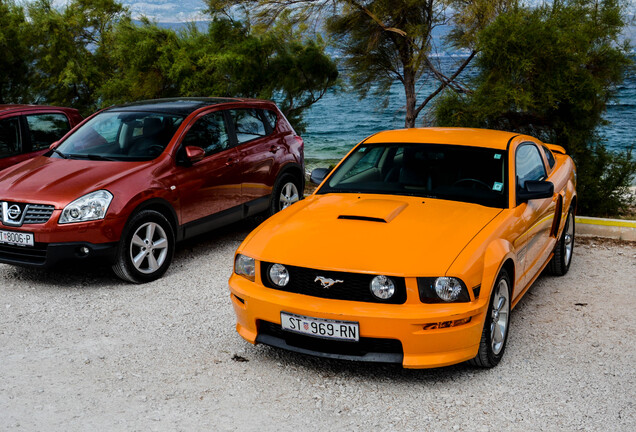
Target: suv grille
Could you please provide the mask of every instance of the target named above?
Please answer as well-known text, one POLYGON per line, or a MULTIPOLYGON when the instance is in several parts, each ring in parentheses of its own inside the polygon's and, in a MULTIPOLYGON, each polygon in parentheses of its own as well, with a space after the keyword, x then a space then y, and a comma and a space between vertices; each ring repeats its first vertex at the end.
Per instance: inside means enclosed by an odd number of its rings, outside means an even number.
POLYGON ((0 222, 7 226, 20 226, 24 224, 41 224, 45 223, 49 220, 55 209, 53 205, 16 203, 14 202, 0 202, 0 222), (17 212, 17 216, 12 216, 9 210, 13 210, 17 212), (3 214, 3 207, 8 208, 7 214, 3 214))
POLYGON ((272 283, 269 278, 269 270, 273 263, 261 262, 261 276, 263 285, 273 289, 316 297, 331 299, 378 303, 403 304, 406 300, 406 290, 404 278, 396 277, 391 277, 395 285, 395 294, 385 301, 376 297, 370 291, 371 280, 377 275, 328 271, 292 266, 286 266, 290 276, 288 286, 280 287, 272 283), (323 288, 322 283, 316 279, 320 277, 341 281, 327 288, 323 288))
POLYGON ((11 262, 19 264, 31 264, 40 265, 45 264, 47 256, 47 246, 44 244, 36 243, 34 247, 26 247, 0 244, 0 257, 11 262))
POLYGON ((24 222, 24 224, 42 224, 47 222, 51 216, 54 210, 54 206, 50 205, 34 204, 29 204, 27 210, 24 222))

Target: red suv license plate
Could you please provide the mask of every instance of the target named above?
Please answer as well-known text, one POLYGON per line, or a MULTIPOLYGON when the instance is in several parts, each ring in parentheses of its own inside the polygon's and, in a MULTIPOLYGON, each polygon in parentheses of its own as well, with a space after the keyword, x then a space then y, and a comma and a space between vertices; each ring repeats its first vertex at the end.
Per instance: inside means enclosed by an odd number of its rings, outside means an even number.
POLYGON ((17 232, 0 230, 0 243, 7 244, 22 246, 34 246, 34 234, 32 233, 17 232))

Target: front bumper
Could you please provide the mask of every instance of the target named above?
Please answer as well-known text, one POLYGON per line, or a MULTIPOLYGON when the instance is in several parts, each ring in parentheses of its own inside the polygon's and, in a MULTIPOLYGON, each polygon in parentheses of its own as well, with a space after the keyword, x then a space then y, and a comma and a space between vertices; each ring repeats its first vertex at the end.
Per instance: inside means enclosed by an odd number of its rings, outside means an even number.
POLYGON ((95 244, 87 242, 73 242, 69 243, 51 243, 49 244, 37 243, 32 247, 28 247, 7 245, 0 244, 0 263, 15 265, 26 267, 43 268, 50 268, 63 261, 92 259, 94 258, 105 259, 111 262, 114 258, 118 243, 95 244))
POLYGON ((45 224, 26 224, 20 227, 6 226, 0 223, 0 229, 9 231, 33 233, 35 242, 34 246, 16 246, 5 244, 0 244, 0 263, 29 267, 44 268, 51 268, 61 261, 74 260, 83 260, 91 258, 97 258, 112 261, 114 258, 123 227, 125 223, 125 218, 109 218, 101 220, 70 224, 57 224, 61 210, 56 210, 45 224), (83 248, 88 249, 87 254, 83 248))
MULTIPOLYGON (((487 298, 482 297, 470 303, 442 304, 422 304, 419 300, 416 278, 406 278, 407 302, 397 305, 368 303, 318 298, 270 289, 235 274, 229 280, 232 302, 237 318, 236 328, 239 334, 250 343, 263 343, 298 352, 324 357, 352 360, 400 363, 406 368, 428 368, 445 366, 458 363, 474 358, 478 350, 487 308, 487 298), (280 311, 306 316, 334 320, 354 321, 359 323, 360 337, 370 341, 372 347, 376 341, 399 341, 403 352, 354 352, 353 354, 324 349, 324 340, 307 336, 317 341, 313 346, 290 344, 283 331, 277 334, 268 330, 266 334, 260 329, 263 325, 270 330, 273 325, 280 325, 280 311), (431 329, 431 324, 462 320, 470 317, 469 322, 457 326, 431 329)), ((355 342, 340 342, 340 344, 355 344, 355 342)))

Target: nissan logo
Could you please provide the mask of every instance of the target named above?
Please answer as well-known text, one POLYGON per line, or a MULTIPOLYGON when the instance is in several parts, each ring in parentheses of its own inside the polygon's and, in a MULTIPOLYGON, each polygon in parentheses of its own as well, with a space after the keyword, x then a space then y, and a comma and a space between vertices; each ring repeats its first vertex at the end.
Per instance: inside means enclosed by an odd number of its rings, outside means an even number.
POLYGON ((8 218, 12 220, 18 220, 21 214, 21 209, 16 203, 8 208, 7 213, 8 218))

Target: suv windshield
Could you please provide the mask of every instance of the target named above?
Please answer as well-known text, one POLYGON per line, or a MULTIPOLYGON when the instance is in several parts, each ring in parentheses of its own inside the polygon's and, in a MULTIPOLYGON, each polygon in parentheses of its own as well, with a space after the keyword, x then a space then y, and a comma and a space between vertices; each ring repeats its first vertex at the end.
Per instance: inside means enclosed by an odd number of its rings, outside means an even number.
POLYGON ((121 160, 140 161, 154 159, 162 153, 184 118, 178 115, 143 112, 130 112, 104 112, 97 115, 75 132, 51 153, 50 157, 58 157, 103 160, 121 160))
POLYGON ((359 146, 338 168, 317 193, 322 194, 334 192, 343 193, 367 193, 417 196, 475 203, 486 206, 503 208, 507 207, 507 160, 506 151, 484 148, 464 146, 429 144, 370 144, 359 146))

